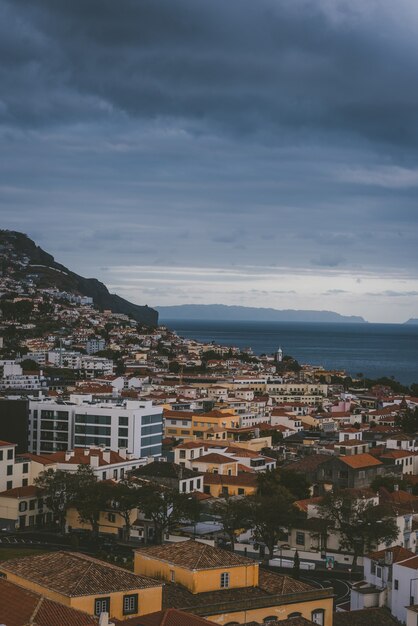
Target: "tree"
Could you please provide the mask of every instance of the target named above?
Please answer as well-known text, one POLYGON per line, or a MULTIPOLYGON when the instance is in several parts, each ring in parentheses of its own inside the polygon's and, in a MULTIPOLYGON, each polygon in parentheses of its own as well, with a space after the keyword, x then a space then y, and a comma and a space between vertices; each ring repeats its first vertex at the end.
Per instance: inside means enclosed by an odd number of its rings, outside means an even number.
POLYGON ((399 533, 395 518, 391 515, 389 510, 385 510, 380 506, 374 506, 370 500, 360 499, 346 491, 327 493, 318 507, 321 517, 331 523, 340 534, 340 543, 341 549, 353 552, 353 567, 356 566, 358 556, 375 548, 376 544, 383 542, 390 543, 396 539, 399 533))
POLYGON ((131 522, 131 515, 133 510, 138 507, 138 499, 139 501, 138 489, 133 482, 126 481, 122 481, 112 486, 111 496, 112 500, 111 501, 112 508, 123 518, 125 526, 124 529, 124 538, 127 542, 130 538, 131 522))
POLYGON ((38 363, 32 359, 24 359, 20 364, 24 372, 31 371, 39 371, 40 368, 38 363))
POLYGON ((259 473, 257 477, 258 489, 258 493, 266 496, 273 493, 279 487, 285 487, 292 495, 296 500, 308 498, 310 495, 310 484, 304 475, 293 471, 290 469, 277 468, 270 471, 259 473))
POLYGON ((407 488, 407 484, 406 480, 400 477, 391 476, 387 475, 388 476, 378 476, 371 482, 370 487, 376 494, 382 486, 390 492, 394 492, 396 484, 399 488, 403 490, 407 488))
POLYGON ((79 464, 77 471, 74 475, 74 492, 73 503, 78 512, 79 516, 80 522, 90 524, 93 538, 97 540, 100 528, 99 526, 100 512, 106 508, 111 498, 110 490, 114 488, 107 483, 97 480, 93 470, 90 465, 83 465, 79 464))
POLYGON ((185 494, 181 494, 175 489, 166 488, 155 484, 138 487, 138 501, 139 507, 145 517, 153 522, 154 530, 154 540, 157 544, 162 543, 164 534, 171 527, 182 519, 186 518, 192 521, 197 522, 199 505, 197 500, 192 496, 185 494))
POLYGON ((298 580, 300 576, 300 560, 299 555, 297 550, 296 550, 294 555, 293 572, 293 577, 298 580))
POLYGON ((269 554, 269 559, 273 558, 274 549, 278 541, 285 537, 298 518, 298 512, 293 503, 294 498, 287 489, 279 485, 271 495, 263 495, 259 494, 248 499, 250 502, 250 518, 253 534, 256 540, 265 544, 269 554))
POLYGON ((231 550, 234 551, 236 532, 241 529, 245 530, 251 527, 250 518, 250 509, 248 501, 245 499, 233 499, 229 497, 225 498, 219 498, 212 507, 212 511, 219 517, 225 533, 227 535, 231 545, 231 550))
POLYGON ((55 470, 51 468, 41 472, 34 482, 37 487, 42 490, 46 506, 50 509, 59 523, 60 533, 65 534, 66 515, 74 499, 74 476, 68 472, 60 470, 55 470))

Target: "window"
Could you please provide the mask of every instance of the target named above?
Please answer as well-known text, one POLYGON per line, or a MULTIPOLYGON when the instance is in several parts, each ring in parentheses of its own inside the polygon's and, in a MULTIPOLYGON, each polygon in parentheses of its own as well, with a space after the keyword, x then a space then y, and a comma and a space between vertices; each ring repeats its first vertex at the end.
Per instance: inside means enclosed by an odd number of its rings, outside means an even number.
POLYGON ((119 470, 115 469, 113 471, 113 477, 116 481, 118 478, 118 471, 119 470))
POLYGON ((21 512, 25 512, 27 509, 27 502, 25 501, 23 501, 19 503, 19 511, 21 512))
POLYGON ((302 617, 302 613, 300 612, 294 612, 290 614, 289 613, 288 618, 302 617))
POLYGON ((324 610, 322 609, 317 609, 313 611, 312 610, 311 618, 313 623, 322 626, 324 625, 324 610))
POLYGON ((376 574, 377 578, 382 578, 382 568, 379 566, 377 566, 376 569, 376 574))
POLYGON ((110 611, 110 597, 105 597, 107 598, 98 598, 94 600, 94 615, 99 617, 102 612, 106 612, 109 613, 110 611))
POLYGON ((138 594, 133 594, 129 595, 125 595, 123 598, 123 611, 124 615, 136 614, 138 611, 138 594))
POLYGON ((23 479, 22 480, 22 487, 24 487, 28 485, 28 480, 29 479, 25 478, 23 479))
POLYGON ((179 454, 179 458, 181 459, 185 459, 186 457, 186 451, 184 450, 180 450, 179 454))
POLYGON ((22 472, 23 473, 28 473, 28 463, 23 463, 22 472))
POLYGON ((296 533, 296 544, 302 546, 306 545, 305 544, 305 533, 298 531, 296 533))
POLYGON ((371 563, 370 570, 370 572, 373 576, 376 572, 376 564, 373 560, 371 563))
POLYGON ((3 461, 3 452, 1 449, 0 454, 0 461, 3 461))
POLYGON ((196 484, 196 489, 199 490, 200 490, 201 486, 201 479, 197 479, 196 484))
POLYGON ((107 475, 106 471, 103 471, 102 474, 102 480, 106 480, 107 476, 107 475))
POLYGON ((7 459, 9 460, 13 459, 13 448, 7 450, 7 459))
POLYGON ((13 474, 13 465, 8 465, 7 468, 7 475, 9 476, 13 474))
POLYGON ((277 617, 275 616, 267 616, 267 617, 263 619, 263 624, 276 623, 277 619, 277 617))
POLYGON ((128 439, 124 439, 126 438, 122 439, 118 439, 118 448, 128 448, 128 439))
POLYGON ((118 436, 121 437, 128 437, 128 428, 123 427, 119 427, 118 432, 118 436))
POLYGON ((170 570, 170 582, 174 583, 175 581, 175 572, 174 570, 170 570))
POLYGON ((238 488, 237 492, 239 496, 240 495, 245 495, 245 491, 244 488, 238 488))
POLYGON ((6 488, 7 490, 12 489, 13 482, 11 481, 7 481, 6 488))
POLYGON ((35 508, 36 501, 34 500, 30 500, 29 503, 29 508, 30 510, 34 510, 35 508))
POLYGON ((120 416, 119 419, 119 426, 128 426, 128 416, 120 416))
POLYGON ((220 578, 220 587, 223 588, 229 588, 230 576, 228 572, 222 572, 220 578))
POLYGON ((394 588, 395 590, 399 590, 399 582, 396 578, 394 581, 394 588))
POLYGON ((112 523, 115 523, 116 518, 115 514, 112 513, 108 513, 108 521, 112 523))

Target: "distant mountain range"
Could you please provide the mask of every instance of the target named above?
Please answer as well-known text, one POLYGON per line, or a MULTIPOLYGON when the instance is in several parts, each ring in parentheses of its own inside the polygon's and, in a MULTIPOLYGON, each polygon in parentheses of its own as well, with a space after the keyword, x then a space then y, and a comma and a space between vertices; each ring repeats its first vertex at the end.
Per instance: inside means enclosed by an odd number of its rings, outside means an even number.
POLYGON ((187 305, 165 306, 156 306, 162 320, 178 320, 182 319, 193 320, 241 321, 276 321, 299 322, 321 322, 344 323, 368 323, 365 319, 359 316, 344 316, 332 311, 300 310, 280 310, 272 308, 262 308, 238 306, 231 306, 219 304, 210 304, 206 305, 196 304, 185 304, 187 305))
POLYGON ((418 325, 418 318, 411 318, 405 322, 404 323, 404 324, 409 325, 418 325))
POLYGON ((150 307, 137 305, 130 302, 115 294, 111 294, 103 283, 94 278, 85 278, 73 272, 55 261, 54 257, 35 244, 35 242, 26 235, 20 232, 4 230, 0 230, 0 248, 6 255, 6 266, 0 269, 7 272, 7 260, 11 265, 20 257, 25 257, 29 260, 29 264, 21 267, 18 273, 22 278, 31 274, 36 274, 39 278, 38 286, 42 288, 50 288, 55 287, 60 290, 80 295, 92 297, 94 302, 94 306, 101 310, 108 309, 115 313, 130 315, 138 322, 153 326, 158 325, 158 312, 150 307))

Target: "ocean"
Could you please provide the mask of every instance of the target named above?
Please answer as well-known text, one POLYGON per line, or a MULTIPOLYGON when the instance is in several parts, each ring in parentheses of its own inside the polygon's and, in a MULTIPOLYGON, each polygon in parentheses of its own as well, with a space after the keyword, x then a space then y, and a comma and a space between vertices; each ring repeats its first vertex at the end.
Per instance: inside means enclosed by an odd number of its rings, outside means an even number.
POLYGON ((284 354, 291 355, 301 363, 322 365, 327 369, 345 370, 351 376, 361 372, 365 377, 376 378, 383 376, 392 376, 405 385, 418 382, 418 325, 374 324, 268 322, 251 322, 178 320, 160 319, 160 323, 164 323, 182 336, 206 342, 213 341, 218 344, 242 348, 251 347, 255 354, 274 353, 280 345, 284 354))

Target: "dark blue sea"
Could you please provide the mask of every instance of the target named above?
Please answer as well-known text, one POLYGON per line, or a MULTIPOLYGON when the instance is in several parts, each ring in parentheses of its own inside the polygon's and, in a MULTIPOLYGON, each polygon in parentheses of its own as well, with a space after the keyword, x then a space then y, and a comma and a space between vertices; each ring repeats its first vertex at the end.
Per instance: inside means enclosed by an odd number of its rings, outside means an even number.
POLYGON ((280 345, 284 353, 293 356, 301 363, 318 364, 330 369, 343 369, 351 376, 361 372, 369 378, 377 378, 383 376, 393 376, 402 383, 408 385, 414 382, 418 383, 418 325, 321 323, 267 322, 252 322, 177 320, 160 320, 182 336, 206 342, 214 341, 220 344, 242 348, 251 347, 255 354, 274 353, 280 345))

